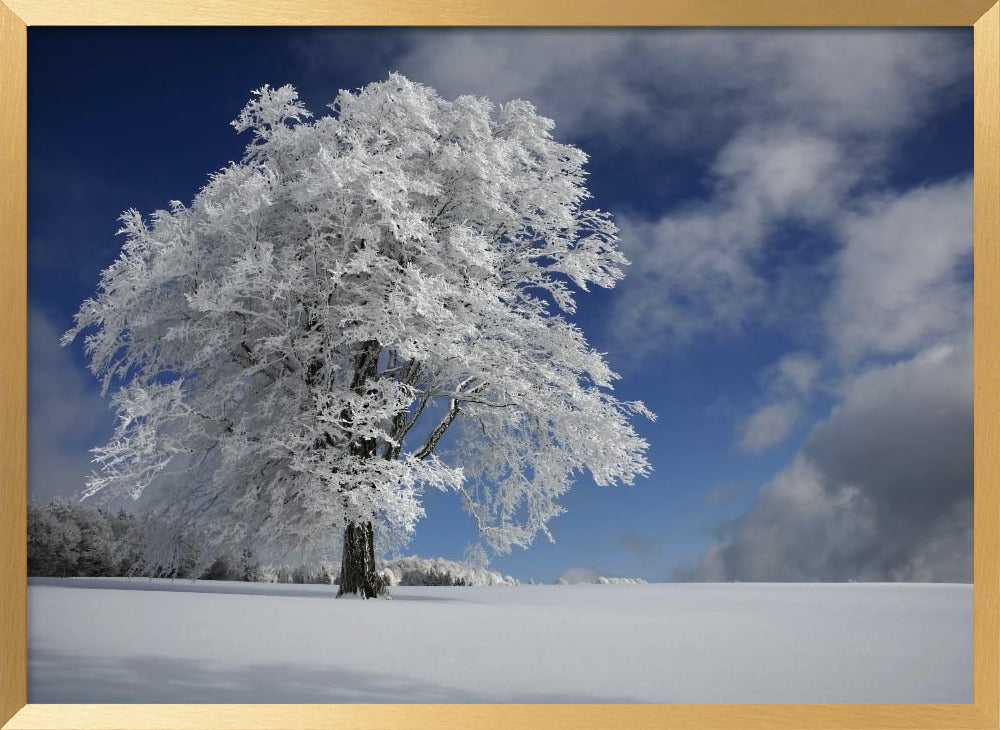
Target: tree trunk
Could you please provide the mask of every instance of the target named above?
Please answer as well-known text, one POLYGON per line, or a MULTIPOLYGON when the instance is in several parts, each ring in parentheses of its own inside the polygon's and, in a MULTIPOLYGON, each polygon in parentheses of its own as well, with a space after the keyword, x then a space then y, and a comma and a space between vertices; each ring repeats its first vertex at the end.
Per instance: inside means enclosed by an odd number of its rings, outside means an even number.
MULTIPOLYGON (((353 594, 366 599, 385 596, 385 583, 376 571, 373 522, 369 520, 363 522, 351 520, 345 528, 338 596, 353 594)), ((382 349, 377 340, 368 340, 363 343, 355 359, 355 367, 350 390, 363 397, 369 387, 369 382, 377 379, 379 357, 382 349)), ((377 439, 352 435, 350 442, 350 452, 356 459, 373 459, 377 453, 377 439)), ((345 409, 342 416, 345 428, 350 431, 353 427, 354 419, 349 407, 345 409)))
POLYGON ((350 521, 345 529, 342 560, 339 583, 338 597, 348 594, 355 594, 366 599, 380 597, 385 594, 385 583, 377 573, 374 552, 374 535, 372 521, 362 522, 350 521))

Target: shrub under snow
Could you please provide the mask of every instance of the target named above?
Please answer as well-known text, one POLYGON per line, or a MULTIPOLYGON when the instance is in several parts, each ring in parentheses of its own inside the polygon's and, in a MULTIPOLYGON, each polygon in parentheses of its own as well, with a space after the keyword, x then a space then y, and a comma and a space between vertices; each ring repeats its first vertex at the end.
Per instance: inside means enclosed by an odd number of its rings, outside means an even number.
POLYGON ((518 581, 514 578, 486 568, 472 566, 466 563, 437 558, 427 558, 416 556, 401 556, 385 563, 384 571, 391 576, 388 585, 410 585, 483 586, 517 585, 518 581))
MULTIPOLYGON (((648 583, 644 579, 624 577, 611 577, 599 576, 593 580, 581 581, 576 582, 583 583, 607 585, 639 585, 648 583)), ((561 578, 556 581, 556 585, 569 585, 572 583, 564 578, 561 578)))

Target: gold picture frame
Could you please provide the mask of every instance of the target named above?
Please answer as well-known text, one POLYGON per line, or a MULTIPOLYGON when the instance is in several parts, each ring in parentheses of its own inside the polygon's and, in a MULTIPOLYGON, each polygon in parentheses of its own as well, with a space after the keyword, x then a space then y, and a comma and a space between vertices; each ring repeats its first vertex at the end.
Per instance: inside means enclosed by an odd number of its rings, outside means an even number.
POLYGON ((6 728, 400 728, 665 728, 724 727, 759 728, 1000 728, 1000 403, 996 394, 1000 379, 1000 217, 1000 4, 993 0, 699 0, 549 0, 463 0, 380 0, 368 3, 345 0, 200 0, 157 2, 143 0, 0 0, 0 361, 0 624, 0 723, 6 728), (974 26, 975 92, 975 518, 975 616, 974 705, 77 705, 26 704, 26 117, 27 29, 29 25, 131 25, 510 25, 889 26, 942 25, 974 26))

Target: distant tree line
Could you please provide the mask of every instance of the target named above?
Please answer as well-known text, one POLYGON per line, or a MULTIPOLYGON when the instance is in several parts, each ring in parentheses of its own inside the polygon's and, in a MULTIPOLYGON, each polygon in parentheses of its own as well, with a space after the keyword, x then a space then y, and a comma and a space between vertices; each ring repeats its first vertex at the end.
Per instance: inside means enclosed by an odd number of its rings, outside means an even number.
POLYGON ((114 576, 131 575, 145 570, 138 522, 134 516, 122 510, 117 513, 101 510, 70 500, 57 499, 44 505, 29 502, 27 512, 27 574, 34 576, 114 576))
MULTIPOLYGON (((264 572, 250 549, 245 547, 230 554, 221 554, 211 559, 206 568, 198 540, 192 538, 177 547, 181 556, 174 564, 160 565, 147 560, 142 524, 136 516, 122 509, 117 512, 97 508, 72 500, 56 499, 47 504, 29 502, 27 514, 27 569, 30 576, 70 577, 121 576, 195 578, 206 580, 261 581, 264 572)), ((275 582, 329 583, 329 575, 325 570, 300 567, 273 571, 275 582)))
MULTIPOLYGON (((136 516, 122 509, 117 512, 96 508, 78 501, 56 499, 47 504, 29 503, 27 519, 27 567, 29 576, 70 577, 165 577, 210 580, 312 584, 337 584, 340 566, 331 562, 318 565, 262 565, 248 546, 215 556, 207 564, 198 539, 192 537, 179 546, 180 559, 167 565, 159 565, 146 560, 142 522, 136 516)), ((486 568, 486 554, 480 549, 468 552, 463 562, 407 555, 382 563, 381 572, 386 585, 436 586, 515 585, 517 580, 486 568)))

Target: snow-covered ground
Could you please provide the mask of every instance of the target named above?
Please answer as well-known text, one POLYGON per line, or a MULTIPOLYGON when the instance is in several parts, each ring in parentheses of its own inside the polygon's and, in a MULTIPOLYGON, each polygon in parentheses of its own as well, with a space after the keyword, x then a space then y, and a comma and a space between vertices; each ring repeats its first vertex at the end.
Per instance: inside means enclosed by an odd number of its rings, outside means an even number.
POLYGON ((393 702, 968 703, 973 701, 973 590, 971 585, 895 584, 683 584, 478 587, 396 587, 391 601, 333 600, 334 586, 317 586, 87 578, 28 580, 28 702, 333 702, 393 702))

